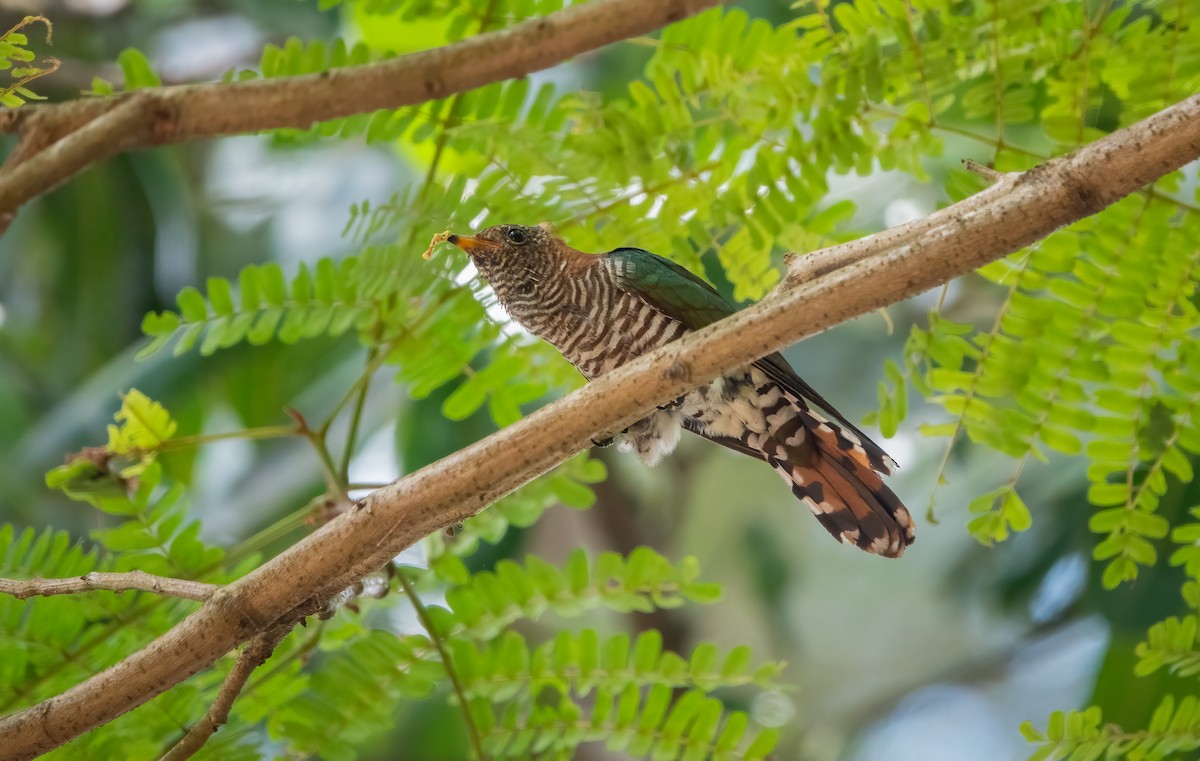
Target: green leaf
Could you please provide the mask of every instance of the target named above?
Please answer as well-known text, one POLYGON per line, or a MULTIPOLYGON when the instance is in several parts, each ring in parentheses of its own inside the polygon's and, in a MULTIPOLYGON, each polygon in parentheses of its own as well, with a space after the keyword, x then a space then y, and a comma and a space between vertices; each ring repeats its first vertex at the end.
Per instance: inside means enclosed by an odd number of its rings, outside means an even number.
POLYGON ((200 292, 190 285, 181 290, 177 297, 177 302, 183 319, 189 322, 204 322, 208 316, 208 310, 206 302, 200 292))
POLYGON ((161 80, 153 71, 148 60, 143 53, 135 48, 127 48, 118 55, 117 62, 123 72, 126 91, 161 86, 161 80))
POLYGON ((162 405, 136 389, 132 389, 122 396, 122 404, 114 416, 118 426, 109 426, 109 450, 116 454, 126 455, 139 450, 152 450, 159 447, 173 436, 177 428, 177 424, 162 405))

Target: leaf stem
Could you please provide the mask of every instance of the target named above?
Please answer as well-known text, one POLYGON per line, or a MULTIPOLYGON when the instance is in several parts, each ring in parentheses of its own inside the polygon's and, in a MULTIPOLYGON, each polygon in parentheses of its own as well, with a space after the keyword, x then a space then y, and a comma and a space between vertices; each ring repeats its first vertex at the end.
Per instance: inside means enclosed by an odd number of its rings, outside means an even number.
POLYGON ((207 434, 200 434, 173 438, 165 441, 158 447, 159 451, 168 451, 187 448, 225 440, 253 440, 273 438, 282 438, 304 434, 302 430, 295 425, 276 425, 226 432, 207 434))
POLYGON ((291 512, 230 548, 226 554, 226 561, 230 567, 280 538, 303 526, 308 516, 312 514, 313 502, 304 507, 291 512))
POLYGON ((354 451, 370 381, 378 367, 377 360, 381 353, 378 346, 371 346, 367 355, 366 367, 356 386, 357 390, 351 419, 344 446, 339 468, 340 482, 344 484, 349 481, 349 467, 354 451))
POLYGON ((349 501, 345 486, 339 478, 338 473, 326 443, 326 425, 317 430, 311 428, 304 417, 298 410, 289 407, 284 409, 297 423, 297 433, 303 436, 311 443, 317 454, 322 466, 329 494, 338 497, 344 501, 349 501))
POLYGON ((321 462, 327 484, 332 494, 348 501, 346 490, 340 480, 334 463, 323 436, 310 431, 307 437, 312 444, 321 462))
POLYGON ((454 666, 440 634, 437 630, 424 605, 420 600, 404 568, 396 567, 396 574, 418 617, 438 652, 448 677, 457 696, 475 755, 478 761, 489 761, 484 750, 480 733, 471 713, 465 687, 454 666))

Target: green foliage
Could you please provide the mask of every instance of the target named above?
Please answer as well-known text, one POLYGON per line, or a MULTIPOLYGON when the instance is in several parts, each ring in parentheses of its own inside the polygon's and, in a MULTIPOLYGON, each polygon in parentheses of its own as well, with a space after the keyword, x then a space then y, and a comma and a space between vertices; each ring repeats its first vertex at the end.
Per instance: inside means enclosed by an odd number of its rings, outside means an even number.
MULTIPOLYGON (((944 290, 926 325, 911 330, 902 361, 885 364, 877 421, 887 434, 905 419, 912 390, 941 407, 944 418, 921 426, 923 434, 947 439, 939 485, 953 449, 964 438, 1012 459, 1011 469, 976 489, 969 531, 987 545, 1029 528, 1037 517, 1019 492, 1023 477, 1040 464, 1080 456, 1088 459, 1088 501, 1096 508, 1087 527, 1098 536, 1092 556, 1103 564, 1101 584, 1112 589, 1158 561, 1167 535, 1185 545, 1172 555, 1172 563, 1200 570, 1196 525, 1173 526, 1160 509, 1167 492, 1191 481, 1200 438, 1196 416, 1200 323, 1196 299, 1200 266, 1194 242, 1200 230, 1200 208, 1182 192, 1182 173, 1162 179, 1151 192, 1130 198, 980 271, 1004 301, 998 313, 981 324, 955 317, 955 299, 944 290)), ((892 119, 890 138, 911 137, 902 149, 932 155, 939 135, 967 139, 984 147, 993 167, 1017 172, 1142 118, 1193 92, 1200 83, 1200 36, 1179 2, 1111 4, 1040 2, 879 2, 801 4, 812 12, 795 23, 823 54, 822 83, 869 114, 892 119)), ((1193 699, 1163 704, 1149 731, 1133 734, 1102 725, 1098 709, 1053 717, 1045 734, 1026 732, 1040 747, 1034 758, 1165 757, 1194 750, 1193 699)), ((1164 666, 1190 674, 1190 617, 1159 623, 1140 652, 1139 674, 1164 666)), ((945 188, 951 200, 978 191, 982 180, 960 170, 950 174, 945 188)), ((922 169, 912 160, 899 167, 919 178, 922 169)))
POLYGON ((124 91, 129 91, 151 87, 161 86, 161 80, 153 70, 148 59, 141 51, 135 48, 127 48, 118 56, 117 61, 124 76, 124 91))
POLYGON ((1200 651, 1197 647, 1197 627, 1199 619, 1193 614, 1182 618, 1172 617, 1154 625, 1149 629, 1147 641, 1138 645, 1137 654, 1140 660, 1136 668, 1138 675, 1145 675, 1165 666, 1183 676, 1193 676, 1200 673, 1200 651))
POLYGON ((370 48, 360 42, 349 48, 343 40, 337 39, 330 45, 317 40, 308 43, 291 36, 281 48, 271 44, 266 45, 260 61, 261 77, 268 78, 325 72, 335 68, 365 64, 371 60, 370 48))
POLYGON ((578 509, 586 509, 594 503, 596 497, 588 485, 601 481, 606 477, 606 470, 603 462, 582 455, 568 461, 545 476, 529 483, 493 504, 489 509, 467 520, 449 543, 440 536, 429 537, 427 545, 433 567, 439 571, 447 581, 459 581, 462 577, 461 563, 455 564, 452 572, 449 567, 455 557, 470 555, 476 551, 480 540, 494 544, 502 540, 510 526, 524 528, 533 525, 548 508, 559 504, 578 509), (444 557, 446 553, 452 553, 453 557, 444 557))
POLYGON ((378 281, 368 280, 375 272, 364 274, 359 262, 373 258, 369 253, 362 258, 347 259, 339 266, 331 259, 323 259, 311 270, 303 263, 289 285, 286 281, 282 269, 274 263, 247 266, 239 275, 237 304, 232 284, 224 278, 209 278, 207 298, 194 288, 187 287, 177 295, 178 313, 167 311, 146 315, 142 330, 154 339, 138 354, 143 359, 161 350, 173 338, 178 337, 173 350, 176 357, 199 344, 201 353, 207 355, 244 341, 257 346, 276 338, 287 344, 327 334, 336 336, 371 317, 368 293, 385 291, 378 281))
POLYGON ((643 691, 632 684, 619 692, 601 686, 588 707, 565 696, 541 698, 523 705, 509 704, 502 712, 486 700, 473 701, 470 708, 485 738, 485 751, 495 758, 530 758, 570 759, 580 743, 602 740, 609 749, 641 758, 726 761, 766 759, 779 738, 773 729, 747 735, 747 719, 741 711, 728 714, 722 722, 721 704, 699 691, 688 691, 673 699, 670 687, 660 684, 643 691))
POLYGON ((1039 731, 1028 721, 1020 729, 1027 740, 1040 746, 1029 761, 1042 761, 1112 759, 1130 759, 1134 761, 1154 761, 1193 757, 1190 753, 1200 748, 1200 699, 1190 695, 1177 702, 1172 696, 1166 696, 1158 705, 1147 729, 1136 733, 1127 733, 1113 725, 1102 725, 1102 715, 1099 707, 1077 712, 1056 711, 1050 717, 1045 732, 1039 731))
POLYGON ((495 0, 319 0, 321 9, 331 9, 341 5, 351 5, 367 16, 393 16, 397 21, 410 23, 437 19, 445 23, 450 39, 461 37, 463 29, 486 21, 512 23, 517 21, 548 14, 576 3, 571 0, 506 0, 502 3, 495 0))
POLYGON ((194 579, 218 566, 224 554, 219 548, 209 546, 198 539, 200 525, 198 521, 187 522, 186 506, 182 503, 183 489, 179 484, 163 485, 161 467, 153 462, 142 469, 137 479, 125 483, 126 491, 74 491, 66 484, 63 491, 73 498, 88 502, 104 513, 124 520, 111 527, 94 530, 90 535, 98 544, 114 554, 112 561, 119 570, 139 569, 152 574, 194 579))
MULTIPOLYGON (((363 619, 341 617, 335 630, 303 640, 290 636, 248 686, 233 715, 242 725, 205 750, 214 757, 259 757, 244 741, 245 727, 259 724, 293 751, 335 759, 356 757, 355 742, 377 736, 401 701, 426 698, 452 673, 460 676, 473 714, 499 700, 515 707, 484 741, 514 747, 507 736, 522 722, 521 736, 531 740, 550 719, 539 696, 552 687, 563 691, 558 711, 581 710, 570 697, 618 690, 628 713, 642 687, 690 688, 665 725, 617 723, 599 713, 589 733, 565 734, 550 731, 542 742, 563 752, 583 741, 604 740, 614 748, 629 743, 634 750, 653 739, 658 758, 671 743, 693 754, 705 750, 739 752, 746 727, 742 714, 725 714, 717 700, 707 699, 701 713, 691 705, 716 688, 771 685, 781 666, 769 663, 751 669, 749 649, 739 647, 722 656, 713 644, 699 644, 688 660, 664 650, 656 631, 631 642, 626 634, 600 640, 593 629, 534 645, 508 628, 519 619, 536 620, 550 613, 568 618, 599 609, 625 613, 716 601, 720 588, 701 580, 694 557, 676 564, 644 547, 626 557, 606 552, 592 560, 580 549, 559 568, 531 555, 523 566, 502 559, 492 571, 470 573, 458 557, 474 552, 481 538, 496 541, 510 522, 525 525, 555 501, 585 507, 595 499, 585 485, 604 476, 601 464, 579 457, 500 502, 494 516, 469 522, 453 540, 430 539, 430 569, 418 571, 418 587, 444 590, 446 605, 429 607, 427 634, 399 635, 367 628, 363 619), (302 667, 314 648, 325 651, 315 672, 302 667), (730 728, 718 743, 711 740, 718 722, 730 728)), ((80 458, 48 474, 48 483, 117 521, 90 534, 104 554, 70 547, 67 533, 46 534, 36 540, 30 530, 14 541, 11 526, 0 529, 8 553, 0 558, 0 574, 70 576, 98 569, 138 569, 159 575, 220 580, 224 553, 198 540, 199 522, 186 522, 181 486, 164 484, 161 465, 151 457, 138 461, 136 475, 112 469, 110 456, 132 458, 155 451, 173 436, 176 424, 162 406, 134 390, 124 397, 105 455, 80 458)), ((15 640, 4 684, 15 687, 58 675, 80 638, 115 661, 121 645, 153 634, 127 622, 178 616, 183 602, 101 593, 120 605, 100 604, 90 630, 85 607, 67 596, 39 600, 34 610, 54 612, 53 619, 31 615, 15 640), (59 632, 37 648, 51 650, 30 674, 25 666, 43 625, 59 632)), ((132 718, 110 724, 62 750, 71 753, 106 753, 126 742, 129 754, 150 755, 215 696, 224 666, 199 683, 179 686, 130 715, 142 722, 131 732, 132 718)), ((774 735, 761 735, 746 748, 749 758, 768 749, 774 735)), ((10 599, 0 613, 11 618, 29 610, 10 599)))
MULTIPOLYGON (((1036 729, 1032 722, 1025 722, 1020 729, 1026 739, 1039 746, 1029 759, 1036 761, 1067 759, 1111 759, 1122 758, 1151 760, 1194 757, 1194 751, 1200 748, 1200 697, 1192 693, 1179 699, 1169 694, 1162 697, 1144 730, 1131 731, 1111 723, 1102 723, 1101 708, 1094 706, 1082 711, 1052 713, 1044 732, 1036 729)), ((1200 579, 1195 572, 1200 569, 1194 564, 1196 524, 1177 528, 1173 538, 1186 544, 1172 556, 1172 564, 1188 566, 1190 578, 1183 586, 1182 597, 1192 612, 1182 617, 1172 616, 1151 626, 1144 641, 1137 645, 1135 652, 1138 659, 1133 672, 1143 678, 1163 668, 1182 677, 1200 676, 1200 620, 1195 612, 1200 609, 1200 579)))
POLYGON ((131 477, 142 473, 152 459, 154 452, 173 436, 177 428, 177 424, 161 404, 150 399, 137 389, 133 389, 122 397, 122 405, 114 415, 117 425, 108 425, 109 441, 106 448, 111 455, 139 460, 136 464, 122 470, 120 476, 131 477))
MULTIPOLYGON (((1050 452, 1089 457, 1090 501, 1099 508, 1089 526, 1103 538, 1094 551, 1096 559, 1109 561, 1104 581, 1110 587, 1137 576, 1137 566, 1153 564, 1158 557, 1151 542, 1166 537, 1170 526, 1155 512, 1172 476, 1186 482, 1193 477, 1187 455, 1200 452, 1194 409, 1197 401, 1197 310, 1192 298, 1199 275, 1195 253, 1186 243, 1200 228, 1197 216, 1150 198, 1130 198, 1071 230, 1061 232, 1038 247, 981 271, 1009 290, 1005 307, 990 331, 964 338, 972 329, 939 318, 910 340, 909 367, 920 376, 931 398, 953 416, 951 423, 928 427, 925 432, 955 439, 961 432, 1018 460, 1014 475, 1003 487, 981 498, 991 504, 1006 504, 1028 459, 1047 461, 1050 452), (1159 262, 1148 268, 1141 255, 1153 250, 1159 262)), ((982 541, 1002 540, 1012 526, 990 511, 971 527, 982 541)))
MULTIPOLYGON (((118 56, 117 63, 122 72, 125 92, 141 89, 162 86, 161 78, 154 71, 146 55, 138 49, 133 47, 124 49, 118 56)), ((90 94, 97 95, 111 95, 118 91, 111 82, 97 76, 93 78, 90 94)))
MULTIPOLYGON (((360 622, 343 622, 344 631, 321 639, 329 653, 311 677, 296 669, 285 677, 277 677, 273 690, 295 697, 272 706, 267 729, 294 751, 332 759, 355 758, 353 742, 379 735, 401 701, 425 698, 453 671, 475 713, 483 706, 510 704, 520 711, 542 702, 546 689, 578 695, 652 685, 693 688, 700 695, 718 688, 749 685, 770 686, 782 666, 768 663, 751 669, 749 648, 737 648, 722 656, 712 644, 699 644, 688 660, 663 650, 659 633, 648 632, 632 643, 627 635, 616 635, 601 641, 595 630, 558 634, 553 640, 534 646, 510 628, 518 619, 538 620, 548 613, 571 618, 599 608, 621 612, 676 607, 687 601, 711 602, 719 592, 714 585, 698 581, 696 562, 689 557, 677 566, 648 548, 639 548, 628 559, 608 552, 591 561, 583 551, 574 551, 562 569, 531 555, 523 566, 504 559, 493 572, 465 573, 445 590, 446 605, 426 608, 434 629, 423 634, 400 635, 364 628, 360 622), (450 662, 443 662, 437 642, 443 643, 450 662)), ((608 736, 593 732, 575 739, 571 746, 608 736)), ((427 582, 436 580, 440 570, 416 571, 427 582)), ((266 711, 246 717, 254 721, 269 716, 266 711)), ((723 716, 718 702, 713 722, 723 716)))
POLYGON ((12 82, 0 88, 0 105, 10 108, 16 108, 31 100, 45 100, 25 86, 36 79, 52 73, 59 68, 60 62, 53 58, 47 58, 35 63, 36 55, 29 47, 28 36, 20 31, 32 23, 42 23, 46 28, 46 41, 50 44, 52 32, 52 23, 43 16, 25 16, 21 21, 0 35, 0 71, 8 71, 12 82))
POLYGON ((356 758, 355 745, 357 741, 376 735, 386 729, 400 699, 421 699, 429 696, 438 680, 444 679, 444 671, 436 662, 413 655, 409 646, 409 638, 374 630, 357 637, 353 643, 322 663, 321 668, 308 679, 297 672, 297 679, 303 679, 307 688, 282 705, 268 717, 268 729, 273 736, 286 739, 290 747, 296 751, 334 760, 356 758))
MULTIPOLYGON (((1161 193, 1130 198, 1028 250, 980 270, 1007 293, 1004 305, 989 330, 954 322, 935 311, 927 329, 914 329, 907 346, 904 373, 895 366, 880 394, 889 427, 902 417, 908 384, 943 407, 950 421, 924 427, 925 434, 949 437, 951 447, 962 435, 1014 458, 1016 465, 1009 480, 973 501, 971 532, 986 544, 1030 526, 1029 512, 1015 490, 1029 460, 1045 462, 1053 455, 1089 457, 1090 501, 1099 508, 1089 526, 1101 536, 1093 555, 1107 564, 1103 581, 1109 588, 1137 577, 1138 568, 1157 561, 1154 543, 1169 533, 1169 523, 1155 512, 1172 476, 1186 482, 1192 478, 1188 457, 1200 451, 1193 410, 1196 404, 1197 308, 1193 298, 1200 276, 1192 240, 1200 229, 1198 210, 1161 193)), ((1129 96, 1128 79, 1148 66, 1141 51, 1154 48, 1155 62, 1194 82, 1198 72, 1180 62, 1194 58, 1200 39, 1183 25, 1182 6, 1168 3, 1156 6, 1158 24, 1150 25, 1128 5, 1086 22, 1078 56, 1061 57, 1061 38, 1051 30, 1078 24, 1085 4, 1039 4, 1046 12, 1041 28, 968 26, 970 17, 954 19, 943 12, 922 17, 911 42, 923 41, 915 67, 964 46, 979 45, 992 51, 992 67, 962 95, 967 117, 996 109, 997 125, 1038 125, 1055 153, 1098 136, 1089 123, 1100 106, 1097 93, 1105 86, 1129 96)), ((1111 105, 1115 128, 1171 103, 1180 91, 1169 74, 1152 92, 1111 105)), ((1036 154, 996 143, 995 161, 1001 169, 1024 169, 1036 154)), ((847 26, 878 21, 867 3, 837 16, 847 26), (856 11, 864 14, 861 21, 847 21, 856 11)), ((941 82, 926 82, 929 102, 939 103, 941 82)), ((1177 175, 1159 183, 1167 193, 1179 185, 1177 175)))
POLYGON ((714 602, 719 595, 719 587, 697 580, 699 569, 695 558, 687 557, 677 566, 649 548, 641 547, 626 557, 610 552, 602 553, 592 563, 582 549, 573 551, 561 569, 535 556, 528 557, 524 568, 510 561, 501 561, 494 572, 481 572, 471 575, 465 583, 448 589, 446 593, 449 615, 440 613, 440 608, 430 609, 432 619, 442 635, 489 639, 495 637, 519 618, 536 619, 549 610, 561 616, 578 615, 588 609, 602 607, 619 612, 648 612, 657 608, 676 608, 687 602, 714 602))
POLYGON ((643 632, 632 643, 629 634, 621 633, 602 640, 594 630, 588 629, 576 634, 563 630, 551 641, 532 649, 520 634, 507 630, 485 648, 465 640, 453 641, 451 651, 468 698, 481 698, 493 704, 519 697, 541 696, 547 688, 564 694, 574 692, 583 697, 598 689, 619 693, 632 686, 663 685, 673 689, 696 687, 708 691, 724 687, 752 684, 768 688, 782 666, 769 663, 752 672, 749 668, 750 648, 741 647, 731 651, 722 659, 716 646, 710 643, 700 644, 688 659, 662 649, 662 635, 654 630, 643 632))
MULTIPOLYGON (((943 174, 943 142, 970 141, 1000 170, 1021 170, 1134 121, 1200 89, 1200 25, 1188 22, 1185 2, 1084 3, 1049 0, 801 0, 776 25, 738 9, 715 9, 636 42, 649 51, 640 74, 610 93, 562 92, 556 84, 504 81, 437 101, 272 134, 289 143, 355 139, 391 147, 417 165, 413 178, 390 197, 353 204, 343 234, 359 251, 285 269, 269 261, 179 292, 176 309, 146 315, 144 359, 171 346, 175 354, 351 335, 368 354, 361 376, 326 423, 307 430, 332 492, 349 487, 326 448, 325 431, 387 365, 415 403, 447 386, 441 412, 453 422, 483 411, 499 427, 517 420, 529 405, 576 388, 581 379, 556 353, 498 317, 492 295, 467 274, 462 255, 445 249, 427 264, 418 255, 434 231, 549 219, 581 251, 636 243, 698 271, 715 261, 737 300, 761 298, 777 281, 779 254, 806 251, 855 235, 856 205, 827 198, 837 176, 892 171, 923 183, 943 174)), ((708 694, 713 690, 769 686, 779 667, 751 668, 748 650, 699 644, 688 657, 663 651, 657 635, 604 634, 591 624, 567 631, 558 618, 642 612, 716 600, 720 589, 699 579, 694 559, 675 562, 644 548, 622 555, 572 553, 560 567, 539 558, 477 562, 476 552, 537 520, 553 504, 588 507, 604 466, 581 455, 470 520, 453 536, 425 540, 429 569, 404 569, 428 603, 426 631, 401 634, 369 628, 370 612, 405 603, 403 595, 368 601, 286 641, 250 683, 212 755, 250 756, 262 731, 289 753, 348 759, 391 723, 401 702, 451 692, 493 758, 570 758, 584 741, 655 759, 764 758, 777 741, 708 694)), ((936 403, 945 416, 921 430, 954 446, 964 438, 1013 460, 1012 468, 970 501, 971 533, 989 545, 1029 528, 1036 518, 1019 489, 1023 472, 1060 457, 1087 458, 1092 529, 1105 585, 1113 588, 1158 561, 1165 536, 1180 544, 1170 562, 1200 572, 1200 524, 1173 525, 1160 509, 1168 492, 1194 479, 1192 461, 1200 452, 1198 209, 1180 173, 981 272, 1004 304, 989 326, 957 313, 949 296, 908 337, 903 358, 885 362, 876 423, 889 436, 907 419, 910 390, 936 403)), ((47 475, 48 485, 100 509, 93 550, 73 547, 65 534, 0 531, 0 570, 17 575, 64 575, 127 567, 189 578, 226 579, 229 553, 203 543, 184 509, 184 488, 166 478, 156 453, 182 444, 165 409, 131 391, 103 451, 86 453, 47 475)), ((187 604, 104 593, 72 600, 0 601, 0 615, 18 634, 0 650, 0 710, 30 703, 112 663, 181 617, 187 604)), ((265 49, 256 71, 232 72, 228 81, 321 73, 496 29, 560 8, 564 0, 354 0, 347 17, 361 43, 290 40, 265 49)), ((1165 698, 1145 732, 1104 725, 1097 709, 1052 716, 1044 733, 1025 726, 1037 758, 1166 757, 1200 748, 1196 698, 1165 698)), ((63 750, 83 755, 156 755, 216 694, 225 664, 63 750)), ((1198 673, 1196 613, 1157 623, 1139 650, 1139 672, 1198 673)), ((159 83, 144 55, 129 49, 118 58, 127 90, 159 83)), ((14 28, 0 43, 0 61, 29 63, 26 41, 14 28)), ((980 189, 980 178, 953 170, 944 185, 950 200, 980 189)), ((22 88, 3 92, 6 106, 32 96, 22 88)), ((1200 598, 1194 581, 1184 599, 1200 598)))
MULTIPOLYGON (((389 54, 376 53, 361 42, 348 47, 345 41, 339 38, 329 43, 318 40, 306 42, 290 36, 281 47, 271 44, 265 45, 257 71, 245 70, 228 72, 225 81, 245 81, 257 78, 271 78, 321 73, 342 67, 358 65, 385 58, 389 54)), ((351 116, 326 122, 312 130, 278 130, 275 136, 290 142, 304 142, 323 137, 353 137, 361 134, 376 121, 371 114, 351 116)), ((380 112, 381 116, 392 112, 380 112)))
MULTIPOLYGON (((90 621, 107 615, 106 607, 91 599, 75 600, 64 597, 44 597, 25 602, 6 596, 0 596, 0 618, 5 636, 0 642, 0 703, 11 705, 28 685, 29 676, 63 662, 61 654, 69 649, 90 621)), ((28 528, 18 533, 11 525, 0 526, 0 574, 6 577, 41 575, 49 577, 67 577, 83 575, 97 569, 97 552, 86 551, 65 532, 47 530, 39 534, 28 528)))
MULTIPOLYGON (((64 684, 75 684, 116 663, 183 618, 196 604, 133 592, 96 592, 83 595, 40 597, 24 601, 0 595, 0 617, 5 635, 0 644, 0 712, 6 713, 60 693, 64 684)), ((0 576, 10 578, 37 576, 70 578, 96 571, 142 570, 154 574, 223 582, 233 577, 223 569, 223 551, 198 540, 199 523, 188 521, 179 486, 164 487, 158 463, 148 465, 125 497, 89 492, 77 497, 98 506, 103 527, 92 532, 93 543, 85 546, 63 531, 15 531, 11 525, 0 526, 0 576)), ((46 758, 112 757, 151 758, 162 752, 162 744, 195 716, 195 706, 213 699, 217 684, 205 690, 186 683, 131 713, 50 754, 46 758)), ((246 757, 246 750, 236 743, 241 733, 235 731, 208 750, 220 757, 246 757)))
MULTIPOLYGON (((89 449, 69 458, 67 463, 46 474, 47 487, 62 491, 72 498, 89 502, 100 509, 115 514, 122 514, 129 502, 127 491, 138 486, 130 480, 144 473, 154 461, 159 450, 175 433, 178 425, 163 406, 136 389, 122 396, 122 404, 114 415, 115 425, 108 425, 109 440, 106 446, 89 449)), ((157 475, 152 479, 157 483, 157 475)))
MULTIPOLYGON (((1187 573, 1194 578, 1200 578, 1200 521, 1177 526, 1173 531, 1171 537, 1172 541, 1181 545, 1171 556, 1170 561, 1172 565, 1184 566, 1187 573)), ((1192 517, 1200 519, 1200 507, 1194 507, 1189 511, 1192 517)))

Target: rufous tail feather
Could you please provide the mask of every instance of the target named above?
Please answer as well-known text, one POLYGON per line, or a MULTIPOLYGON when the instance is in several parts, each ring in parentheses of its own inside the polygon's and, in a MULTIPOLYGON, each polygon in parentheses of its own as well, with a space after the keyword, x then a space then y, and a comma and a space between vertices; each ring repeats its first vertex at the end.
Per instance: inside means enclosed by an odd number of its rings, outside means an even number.
MULTIPOLYGON (((915 527, 910 514, 892 490, 886 486, 876 469, 881 463, 879 456, 870 457, 858 438, 808 410, 798 410, 806 435, 802 437, 793 434, 783 443, 776 440, 774 450, 767 459, 790 485, 795 496, 805 502, 830 534, 843 543, 853 544, 868 552, 887 557, 899 557, 915 539, 915 527)), ((887 458, 888 470, 893 465, 887 458)))

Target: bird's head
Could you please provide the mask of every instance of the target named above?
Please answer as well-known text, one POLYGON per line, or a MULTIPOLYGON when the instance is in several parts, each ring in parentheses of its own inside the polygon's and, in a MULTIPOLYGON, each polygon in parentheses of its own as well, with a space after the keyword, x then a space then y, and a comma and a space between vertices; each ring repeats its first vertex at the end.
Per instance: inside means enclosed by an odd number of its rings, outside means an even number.
POLYGON ((547 222, 534 226, 503 224, 489 227, 473 236, 447 235, 444 239, 466 252, 483 275, 490 280, 501 271, 508 269, 524 270, 534 266, 548 264, 564 244, 547 222))

